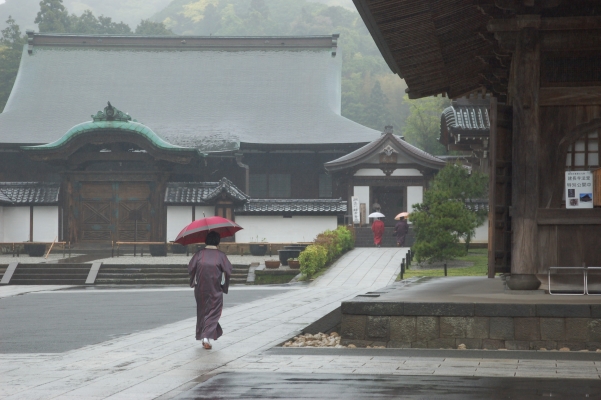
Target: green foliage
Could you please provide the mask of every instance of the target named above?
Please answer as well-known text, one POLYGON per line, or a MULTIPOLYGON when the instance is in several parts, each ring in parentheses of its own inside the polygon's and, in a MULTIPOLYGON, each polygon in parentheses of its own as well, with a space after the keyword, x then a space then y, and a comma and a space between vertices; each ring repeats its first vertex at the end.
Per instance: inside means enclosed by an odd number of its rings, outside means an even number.
POLYGON ((298 258, 300 263, 300 270, 303 275, 310 278, 320 271, 330 262, 334 260, 342 254, 354 247, 354 238, 352 232, 347 228, 343 226, 339 226, 335 231, 328 230, 318 235, 313 244, 308 246, 305 250, 301 252, 298 258))
MULTIPOLYGON (((69 25, 67 29, 67 33, 90 34, 131 34, 132 32, 130 27, 126 24, 122 22, 118 23, 112 21, 111 17, 99 16, 97 19, 90 10, 86 10, 82 15, 78 17, 73 14, 69 17, 69 25)), ((41 27, 40 25, 40 31, 43 32, 41 27)))
POLYGON ((431 154, 445 154, 446 150, 443 145, 439 143, 441 118, 441 114, 444 109, 450 105, 449 99, 440 97, 428 97, 410 101, 406 95, 405 100, 409 105, 410 109, 403 133, 407 141, 417 147, 431 154))
POLYGON ((0 39, 0 109, 4 109, 16 78, 24 45, 27 41, 25 36, 21 32, 19 27, 11 16, 7 21, 7 27, 1 31, 2 36, 0 39))
POLYGON ((40 32, 65 33, 69 31, 71 20, 62 0, 42 0, 40 3, 40 9, 34 22, 39 25, 40 32))
POLYGON ((476 229, 484 221, 481 213, 470 210, 466 204, 466 200, 481 197, 486 191, 486 180, 484 176, 474 172, 471 177, 466 169, 458 165, 448 165, 440 171, 434 179, 431 188, 424 193, 423 203, 414 205, 414 212, 410 215, 410 219, 413 223, 416 236, 414 248, 418 262, 424 261, 433 262, 450 260, 465 255, 467 250, 466 246, 459 243, 462 238, 468 243, 476 229))
POLYGON ((169 29, 165 27, 164 23, 160 22, 155 22, 148 20, 142 20, 136 28, 135 33, 142 35, 174 35, 174 33, 169 29))
POLYGON ((312 277, 323 268, 326 264, 328 260, 328 254, 327 250, 324 246, 318 245, 309 245, 305 250, 300 253, 299 258, 300 266, 300 270, 302 274, 308 277, 312 277))

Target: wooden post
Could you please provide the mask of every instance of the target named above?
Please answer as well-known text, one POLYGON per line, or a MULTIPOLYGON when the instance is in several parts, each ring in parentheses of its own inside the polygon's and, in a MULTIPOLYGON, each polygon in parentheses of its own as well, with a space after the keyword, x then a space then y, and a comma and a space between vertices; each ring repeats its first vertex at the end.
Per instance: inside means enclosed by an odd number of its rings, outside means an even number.
POLYGON ((30 217, 29 236, 29 241, 32 242, 33 242, 34 221, 34 207, 32 206, 30 206, 30 217))
POLYGON ((511 270, 512 274, 531 275, 537 273, 538 259, 537 249, 538 241, 537 213, 539 198, 539 179, 538 175, 539 143, 539 133, 540 127, 539 110, 540 62, 541 55, 539 33, 536 27, 526 27, 518 33, 515 52, 512 60, 511 83, 511 95, 513 110, 513 142, 512 165, 512 228, 513 232, 511 270))

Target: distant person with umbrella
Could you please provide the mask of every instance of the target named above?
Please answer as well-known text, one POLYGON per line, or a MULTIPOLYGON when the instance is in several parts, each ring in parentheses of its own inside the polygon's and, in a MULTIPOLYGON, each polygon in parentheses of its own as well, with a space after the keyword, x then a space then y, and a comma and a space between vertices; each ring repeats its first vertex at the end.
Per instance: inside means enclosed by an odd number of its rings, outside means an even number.
POLYGON ((223 301, 223 293, 228 293, 230 276, 232 272, 232 266, 226 255, 217 248, 220 242, 221 237, 233 236, 234 233, 242 228, 233 222, 220 217, 211 217, 194 221, 181 231, 175 242, 182 244, 200 243, 203 239, 206 247, 198 251, 192 258, 188 266, 190 278, 190 286, 194 288, 194 293, 197 305, 196 340, 201 340, 204 348, 208 350, 212 348, 210 340, 216 340, 224 333, 219 322, 222 313, 223 301))
POLYGON ((395 217, 395 221, 396 220, 400 221, 395 224, 394 232, 396 237, 397 247, 402 247, 404 244, 406 235, 409 229, 408 227, 408 223, 406 219, 408 216, 408 212, 402 212, 395 217))
POLYGON ((375 218, 371 228, 374 235, 374 244, 379 248, 381 245, 383 235, 385 231, 385 227, 384 223, 380 218, 384 217, 383 213, 375 212, 371 214, 370 213, 369 218, 375 218))

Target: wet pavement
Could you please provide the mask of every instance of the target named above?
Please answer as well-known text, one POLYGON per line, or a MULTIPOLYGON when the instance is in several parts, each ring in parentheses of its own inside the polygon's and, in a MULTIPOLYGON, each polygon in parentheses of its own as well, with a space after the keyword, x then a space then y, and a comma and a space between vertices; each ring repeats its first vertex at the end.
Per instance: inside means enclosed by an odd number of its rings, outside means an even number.
MULTIPOLYGON (((196 305, 192 290, 185 288, 138 288, 132 289, 88 288, 36 293, 0 299, 0 353, 59 353, 76 349, 156 327, 194 317, 196 313, 196 305)), ((224 307, 227 308, 286 292, 286 288, 272 288, 232 287, 229 294, 224 295, 224 307)))
POLYGON ((174 398, 179 400, 214 399, 385 399, 435 399, 456 400, 561 398, 566 399, 593 398, 601 398, 601 381, 528 378, 462 377, 452 376, 422 376, 364 375, 336 374, 320 375, 301 373, 290 374, 282 373, 224 373, 213 377, 174 398))

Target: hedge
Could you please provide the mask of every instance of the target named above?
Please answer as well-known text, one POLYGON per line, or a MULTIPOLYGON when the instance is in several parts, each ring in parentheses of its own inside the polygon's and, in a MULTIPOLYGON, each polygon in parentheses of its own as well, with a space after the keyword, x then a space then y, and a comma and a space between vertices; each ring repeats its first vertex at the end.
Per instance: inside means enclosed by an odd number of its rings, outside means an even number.
POLYGON ((335 231, 328 230, 318 235, 314 242, 299 254, 300 270, 302 274, 310 278, 324 268, 327 264, 354 247, 354 240, 353 233, 346 226, 339 226, 335 231))

